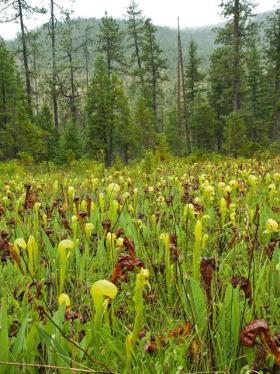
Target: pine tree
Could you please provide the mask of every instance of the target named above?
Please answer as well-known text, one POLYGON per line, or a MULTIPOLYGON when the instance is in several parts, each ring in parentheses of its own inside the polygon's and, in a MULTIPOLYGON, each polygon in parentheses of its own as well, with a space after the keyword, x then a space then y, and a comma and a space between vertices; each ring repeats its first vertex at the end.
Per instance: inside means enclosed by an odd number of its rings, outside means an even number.
POLYGON ((167 116, 167 120, 165 129, 165 133, 170 151, 171 151, 171 153, 177 156, 183 156, 186 154, 185 150, 184 137, 182 137, 181 132, 178 128, 178 117, 177 108, 173 107, 168 111, 167 116))
POLYGON ((246 154, 246 150, 248 146, 248 141, 246 131, 246 126, 244 121, 240 113, 241 112, 233 112, 228 115, 226 119, 225 134, 224 150, 229 154, 235 157, 240 156, 246 154))
MULTIPOLYGON (((194 116, 194 109, 198 102, 199 97, 202 90, 202 81, 204 77, 200 70, 201 70, 201 59, 198 55, 198 47, 195 41, 191 40, 189 44, 188 53, 188 58, 186 66, 186 74, 185 83, 186 87, 185 91, 186 97, 188 104, 188 120, 191 131, 193 135, 193 141, 200 129, 195 128, 196 125, 200 126, 200 125, 194 116)), ((200 142, 196 142, 196 146, 200 146, 200 142)), ((200 137, 196 139, 200 139, 200 137)))
POLYGON ((59 135, 57 129, 54 125, 53 121, 53 117, 49 107, 47 104, 44 104, 38 114, 34 117, 34 121, 38 127, 44 131, 44 135, 43 140, 45 144, 45 152, 41 160, 50 161, 56 161, 58 156, 59 148, 59 135))
POLYGON ((34 99, 35 114, 37 115, 39 111, 39 97, 41 92, 40 91, 40 78, 39 63, 38 63, 40 56, 39 37, 39 33, 37 32, 31 31, 26 34, 26 38, 29 52, 29 58, 30 64, 29 62, 30 70, 30 77, 32 88, 32 92, 34 99))
POLYGON ((63 29, 61 35, 60 49, 62 50, 64 56, 62 65, 60 68, 60 74, 58 78, 61 93, 66 100, 70 109, 71 117, 68 121, 74 124, 78 121, 79 114, 78 107, 79 109, 80 89, 80 81, 78 77, 78 73, 81 69, 81 66, 78 53, 79 49, 75 42, 75 35, 77 31, 75 22, 70 18, 70 14, 68 12, 66 15, 64 28, 63 29))
POLYGON ((35 7, 30 4, 27 0, 2 0, 2 3, 5 5, 4 10, 5 18, 5 22, 10 22, 18 20, 20 27, 20 36, 22 47, 22 51, 24 70, 25 75, 26 93, 27 100, 29 113, 32 114, 32 87, 31 82, 29 65, 28 56, 29 52, 28 51, 27 39, 25 23, 25 17, 31 15, 35 13, 43 14, 46 12, 44 8, 35 7))
POLYGON ((142 52, 144 32, 144 27, 145 19, 137 3, 133 0, 131 0, 130 4, 127 10, 127 18, 126 22, 127 26, 127 30, 128 48, 132 50, 131 57, 132 75, 139 78, 139 79, 143 87, 144 82, 143 73, 143 69, 142 52))
POLYGON ((230 52, 228 47, 218 47, 213 53, 210 58, 209 78, 210 88, 208 95, 209 104, 214 111, 216 115, 217 122, 216 129, 216 134, 217 150, 220 151, 222 150, 223 141, 224 123, 224 117, 228 115, 232 110, 232 99, 231 101, 232 93, 231 64, 229 56, 230 52))
POLYGON ((125 63, 124 56, 123 45, 124 33, 120 29, 119 25, 116 20, 112 17, 107 15, 107 11, 104 16, 101 20, 99 27, 99 32, 97 36, 96 47, 97 51, 103 56, 106 62, 108 75, 111 76, 112 72, 116 70, 119 70, 124 67, 125 63))
POLYGON ((179 17, 178 18, 178 25, 177 42, 178 50, 177 73, 177 129, 179 137, 184 136, 186 141, 187 153, 190 154, 191 152, 191 136, 189 116, 189 108, 187 100, 186 88, 185 75, 185 69, 183 51, 181 39, 181 34, 180 30, 179 17))
POLYGON ((75 161, 80 159, 82 156, 83 145, 82 143, 81 130, 78 125, 73 123, 69 122, 65 127, 60 137, 59 142, 58 161, 62 163, 66 163, 70 164, 75 161))
POLYGON ((241 108, 244 95, 244 61, 246 54, 246 48, 248 37, 250 30, 250 22, 252 15, 253 4, 252 0, 222 0, 221 4, 222 14, 228 21, 223 29, 219 29, 217 42, 227 47, 229 52, 228 57, 230 60, 230 69, 232 85, 232 101, 233 111, 236 112, 241 108))
POLYGON ((113 161, 114 152, 121 152, 126 162, 128 158, 129 146, 131 137, 128 105, 121 82, 115 73, 109 74, 108 70, 109 66, 106 63, 103 58, 99 57, 96 61, 94 70, 94 74, 91 82, 87 96, 88 130, 87 149, 89 156, 96 158, 98 153, 103 152, 106 166, 110 166, 113 161))
POLYGON ((196 42, 192 39, 189 44, 188 49, 188 58, 186 66, 186 92, 189 104, 192 105, 198 97, 200 92, 202 88, 201 86, 204 78, 204 76, 201 71, 201 66, 202 60, 198 54, 198 46, 196 42))
POLYGON ((156 35, 157 29, 152 23, 150 19, 145 20, 145 29, 142 52, 142 60, 144 64, 144 82, 145 94, 148 100, 150 106, 152 110, 154 118, 155 127, 158 127, 157 119, 159 100, 162 94, 161 84, 166 78, 164 75, 164 71, 166 68, 166 59, 162 55, 162 51, 158 43, 156 35))
POLYGON ((216 118, 214 110, 206 103, 201 103, 193 107, 192 123, 192 127, 193 141, 197 148, 206 151, 212 151, 216 150, 215 138, 216 126, 216 118))
POLYGON ((246 112, 247 133, 250 140, 255 143, 264 144, 268 134, 266 121, 267 109, 265 104, 264 106, 265 94, 264 74, 263 63, 263 58, 260 45, 261 45, 261 40, 258 25, 255 23, 251 25, 251 32, 248 39, 248 44, 246 58, 247 81, 245 86, 247 87, 245 108, 246 112))
POLYGON ((136 127, 135 130, 135 135, 137 142, 138 154, 142 154, 144 150, 149 150, 154 149, 156 142, 156 134, 154 126, 153 115, 151 108, 147 104, 146 99, 143 94, 140 94, 137 99, 135 108, 134 117, 134 122, 136 127))
POLYGON ((24 92, 23 85, 16 69, 14 58, 7 49, 3 41, 0 38, 0 158, 3 159, 17 158, 21 155, 28 155, 31 159, 40 160, 45 151, 45 145, 44 140, 45 132, 30 122, 28 106, 24 92))
POLYGON ((268 77, 270 84, 269 90, 270 100, 271 125, 270 128, 270 139, 274 141, 279 139, 280 112, 280 48, 280 7, 274 11, 272 16, 269 18, 269 22, 266 31, 266 37, 268 44, 267 54, 268 70, 268 77))
POLYGON ((26 112, 25 107, 24 96, 18 81, 18 75, 15 66, 15 62, 13 57, 6 47, 4 41, 0 38, 0 129, 2 129, 10 122, 14 120, 17 116, 26 117, 26 112))

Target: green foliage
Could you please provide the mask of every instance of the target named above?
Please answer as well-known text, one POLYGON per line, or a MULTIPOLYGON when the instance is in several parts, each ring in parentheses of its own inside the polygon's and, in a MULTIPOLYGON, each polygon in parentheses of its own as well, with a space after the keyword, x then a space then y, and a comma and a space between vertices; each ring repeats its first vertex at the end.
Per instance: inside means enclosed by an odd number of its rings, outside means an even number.
POLYGON ((142 52, 144 37, 144 25, 145 19, 141 11, 135 1, 131 0, 131 2, 127 10, 127 18, 126 22, 127 28, 128 49, 131 51, 130 62, 130 70, 133 77, 138 78, 136 84, 142 83, 140 84, 143 85, 144 81, 143 79, 144 69, 142 57, 142 52))
POLYGON ((239 373, 266 369, 272 372, 277 365, 277 358, 271 354, 271 347, 278 331, 280 298, 279 249, 277 245, 279 230, 277 207, 280 197, 279 157, 259 153, 256 159, 235 159, 213 154, 197 154, 185 159, 158 156, 168 153, 165 139, 162 134, 157 140, 159 155, 147 150, 144 161, 124 166, 118 158, 113 168, 105 169, 103 164, 85 160, 75 161, 70 166, 53 166, 48 174, 38 162, 31 167, 15 161, 0 164, 1 238, 0 289, 0 361, 10 363, 0 365, 0 373, 18 373, 18 364, 27 365, 25 372, 36 373, 39 366, 63 367, 60 371, 70 372, 74 369, 123 373, 149 373, 156 368, 157 373, 178 371, 186 373, 216 372, 239 373), (257 328, 247 335, 243 328, 256 319, 268 324, 272 343, 268 346, 257 328), (258 349, 266 349, 268 354, 258 363, 258 349), (244 346, 244 335, 253 342, 251 346, 244 346), (26 247, 26 242, 34 244, 26 247))
POLYGON ((193 142, 197 148, 206 150, 211 151, 215 150, 215 140, 216 128, 217 122, 215 113, 213 109, 206 103, 195 106, 192 119, 192 126, 193 142))
POLYGON ((197 43, 192 39, 188 47, 188 58, 186 66, 186 91, 188 102, 192 105, 197 98, 201 90, 201 86, 204 76, 201 71, 201 66, 202 60, 198 53, 198 47, 197 43))
POLYGON ((82 140, 80 134, 79 128, 76 124, 68 123, 65 127, 60 137, 59 142, 59 146, 57 158, 58 158, 58 162, 62 163, 66 163, 70 164, 76 160, 79 160, 82 156, 82 140))
POLYGON ((280 114, 280 105, 279 101, 280 87, 280 23, 280 10, 279 5, 277 9, 276 9, 268 20, 268 24, 266 30, 266 39, 268 46, 266 53, 266 57, 268 65, 267 68, 267 78, 269 82, 268 100, 267 100, 269 112, 271 117, 271 122, 269 134, 272 141, 279 138, 280 114))
POLYGON ((127 163, 130 151, 133 146, 133 135, 131 121, 127 99, 125 95, 122 83, 115 73, 109 75, 108 67, 102 58, 97 58, 93 76, 89 89, 87 97, 88 128, 87 137, 87 146, 88 154, 92 157, 96 157, 97 152, 104 151, 106 164, 111 165, 113 158, 114 152, 121 154, 127 163))
MULTIPOLYGON (((47 168, 50 162, 67 162, 73 164, 83 155, 89 158, 104 161, 109 166, 118 158, 125 162, 142 157, 146 150, 155 150, 165 133, 167 143, 162 146, 175 155, 182 156, 186 154, 185 124, 178 126, 179 118, 175 95, 178 88, 175 84, 177 47, 175 31, 156 27, 149 18, 145 17, 136 2, 132 0, 127 10, 125 22, 117 20, 107 14, 100 20, 75 20, 66 12, 59 27, 55 29, 56 51, 55 72, 50 68, 53 57, 50 53, 51 38, 46 33, 46 28, 25 34, 29 68, 18 59, 18 72, 13 55, 8 50, 4 42, 0 42, 0 106, 0 158, 5 159, 19 158, 31 161, 46 161, 47 168), (19 71, 27 72, 31 81, 32 92, 25 94, 19 71), (59 106, 55 111, 54 92, 59 106), (95 59, 93 77, 89 74, 95 59), (53 112, 60 114, 58 119, 53 112), (30 104, 34 105, 30 112, 30 104), (56 129, 53 122, 55 117, 56 129)), ((185 71, 186 112, 191 130, 190 138, 195 155, 213 151, 247 155, 262 151, 273 139, 275 152, 279 141, 279 71, 279 9, 269 16, 265 15, 252 18, 253 2, 248 0, 226 0, 221 2, 221 10, 227 21, 225 25, 210 33, 208 28, 193 31, 191 38, 187 37, 185 29, 181 34, 185 71), (240 110, 244 125, 229 126, 225 118, 240 110), (231 128, 240 131, 239 150, 229 139, 231 128), (267 23, 265 36, 260 29, 259 21, 263 18, 267 23), (210 65, 207 75, 208 55, 211 50, 210 65), (213 51, 213 39, 216 35, 216 46, 213 51)))
POLYGON ((135 137, 137 142, 136 146, 139 154, 141 155, 142 151, 146 149, 150 149, 150 150, 154 148, 156 143, 156 132, 154 126, 153 114, 148 104, 146 99, 143 95, 139 95, 136 102, 135 110, 134 114, 135 132, 135 137))
POLYGON ((99 32, 97 36, 96 46, 99 53, 103 55, 105 61, 106 61, 109 74, 111 74, 112 70, 118 68, 124 64, 124 52, 122 47, 123 43, 124 33, 120 29, 118 22, 112 17, 107 15, 107 11, 102 19, 101 19, 99 27, 99 32))
POLYGON ((146 97, 149 101, 149 105, 153 113, 154 119, 154 125, 157 129, 157 125, 159 100, 162 94, 162 91, 160 83, 167 78, 164 75, 164 71, 166 68, 166 60, 163 56, 163 53, 158 42, 156 33, 157 29, 152 23, 151 19, 146 19, 144 26, 144 31, 142 51, 142 59, 144 63, 144 74, 143 72, 144 80, 144 93, 146 97))
POLYGON ((235 157, 240 156, 245 154, 246 148, 248 144, 248 141, 246 133, 246 127, 245 123, 241 114, 233 112, 227 116, 225 120, 225 125, 224 136, 225 140, 224 145, 224 150, 229 154, 235 157))

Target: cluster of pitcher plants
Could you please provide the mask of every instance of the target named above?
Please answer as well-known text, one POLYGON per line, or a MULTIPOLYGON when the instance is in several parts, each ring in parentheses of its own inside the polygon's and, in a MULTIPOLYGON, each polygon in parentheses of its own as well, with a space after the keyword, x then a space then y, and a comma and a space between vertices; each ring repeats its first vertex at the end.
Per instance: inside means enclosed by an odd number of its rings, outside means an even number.
POLYGON ((49 174, 17 172, 0 174, 0 373, 98 372, 107 373, 247 373, 256 372, 277 373, 280 369, 280 253, 279 245, 280 187, 279 158, 269 161, 228 159, 222 162, 203 162, 193 163, 177 160, 156 164, 149 174, 143 164, 118 170, 105 169, 95 163, 86 170, 55 171, 49 174))

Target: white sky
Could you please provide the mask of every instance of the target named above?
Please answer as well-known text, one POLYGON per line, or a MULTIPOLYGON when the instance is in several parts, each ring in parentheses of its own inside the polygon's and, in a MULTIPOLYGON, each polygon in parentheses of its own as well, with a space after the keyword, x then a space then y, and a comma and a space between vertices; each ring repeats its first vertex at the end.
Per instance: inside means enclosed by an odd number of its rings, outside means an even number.
MULTIPOLYGON (((181 27, 192 27, 216 24, 222 20, 219 14, 219 5, 222 0, 137 0, 138 3, 143 11, 145 16, 152 18, 153 22, 157 25, 176 27, 177 17, 180 16, 181 27)), ((58 3, 74 11, 73 16, 80 17, 94 17, 99 18, 103 16, 107 9, 108 14, 118 18, 122 18, 130 1, 128 0, 75 0, 73 4, 70 0, 57 0, 58 3)), ((19 29, 17 24, 0 24, 0 35, 6 39, 14 38, 19 29)), ((255 11, 256 13, 272 10, 277 3, 277 0, 256 0, 258 5, 255 11)), ((31 29, 44 23, 49 18, 46 16, 39 16, 37 15, 26 22, 28 28, 31 29)), ((47 0, 28 0, 32 4, 40 7, 49 5, 47 0)))

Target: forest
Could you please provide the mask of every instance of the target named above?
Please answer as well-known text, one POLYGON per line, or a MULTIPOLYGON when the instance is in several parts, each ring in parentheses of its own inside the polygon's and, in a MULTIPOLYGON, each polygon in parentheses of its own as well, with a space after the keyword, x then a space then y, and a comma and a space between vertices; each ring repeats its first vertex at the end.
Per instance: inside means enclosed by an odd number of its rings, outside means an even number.
POLYGON ((211 152, 239 156, 250 156, 263 150, 277 152, 279 148, 280 32, 280 10, 276 9, 263 17, 254 15, 254 1, 222 1, 220 10, 227 21, 214 29, 196 30, 187 39, 185 31, 181 32, 178 18, 178 30, 158 29, 133 0, 128 8, 124 20, 117 20, 106 13, 101 20, 90 19, 86 20, 72 19, 70 12, 51 2, 49 9, 32 7, 27 1, 4 1, 0 14, 0 22, 19 21, 21 31, 14 42, 1 41, 0 78, 1 93, 0 100, 1 160, 22 159, 60 163, 68 163, 81 158, 102 159, 109 166, 115 161, 129 162, 134 159, 141 159, 146 152, 164 148, 176 157, 211 152), (36 30, 28 31, 24 21, 34 13, 49 13, 49 23, 36 30))

